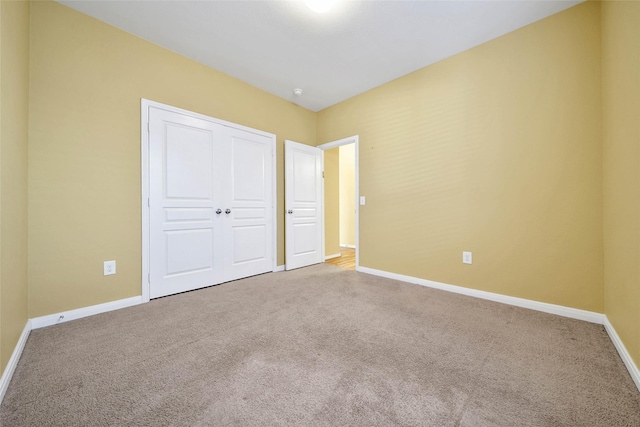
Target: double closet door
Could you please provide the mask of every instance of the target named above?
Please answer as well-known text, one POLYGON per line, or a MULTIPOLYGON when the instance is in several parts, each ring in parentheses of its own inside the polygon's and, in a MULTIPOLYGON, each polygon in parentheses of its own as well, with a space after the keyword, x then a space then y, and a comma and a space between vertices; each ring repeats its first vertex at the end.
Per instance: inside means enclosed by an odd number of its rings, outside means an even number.
POLYGON ((149 107, 149 279, 150 299, 200 288, 270 271, 274 265, 273 171, 274 138, 260 132, 226 125, 199 115, 149 107))

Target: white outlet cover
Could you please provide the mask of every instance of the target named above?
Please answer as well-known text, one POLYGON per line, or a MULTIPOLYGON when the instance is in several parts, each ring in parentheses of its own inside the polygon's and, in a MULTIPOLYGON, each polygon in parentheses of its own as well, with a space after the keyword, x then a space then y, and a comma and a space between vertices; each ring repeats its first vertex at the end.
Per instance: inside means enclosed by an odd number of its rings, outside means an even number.
POLYGON ((468 264, 472 264, 472 252, 463 252, 463 263, 468 264))
POLYGON ((105 276, 109 275, 113 275, 116 274, 116 262, 117 261, 114 260, 110 261, 105 261, 104 264, 104 274, 105 276))

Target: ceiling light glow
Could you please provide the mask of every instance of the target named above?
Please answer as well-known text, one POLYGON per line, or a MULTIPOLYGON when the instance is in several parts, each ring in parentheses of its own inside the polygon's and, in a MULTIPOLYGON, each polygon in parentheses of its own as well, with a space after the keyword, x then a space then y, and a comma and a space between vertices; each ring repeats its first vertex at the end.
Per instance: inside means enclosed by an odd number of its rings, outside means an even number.
POLYGON ((313 11, 317 13, 324 13, 329 11, 333 7, 337 0, 305 0, 305 4, 313 11))

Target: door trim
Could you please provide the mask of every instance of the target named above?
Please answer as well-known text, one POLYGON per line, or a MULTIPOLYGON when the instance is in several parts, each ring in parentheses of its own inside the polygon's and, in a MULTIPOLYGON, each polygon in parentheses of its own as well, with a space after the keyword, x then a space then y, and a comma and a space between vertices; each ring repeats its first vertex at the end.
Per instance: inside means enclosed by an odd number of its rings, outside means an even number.
POLYGON ((149 158, 149 109, 152 107, 172 112, 191 116, 225 126, 264 136, 271 139, 272 176, 271 181, 272 203, 272 271, 278 271, 277 260, 277 211, 276 150, 276 135, 271 133, 258 130, 169 105, 141 98, 141 187, 142 241, 142 252, 141 303, 150 302, 150 284, 149 280, 150 270, 150 220, 149 197, 150 193, 149 158))
MULTIPOLYGON (((353 143, 355 144, 355 203, 356 211, 355 216, 356 238, 356 246, 355 250, 356 258, 355 265, 356 263, 356 270, 360 265, 360 241, 359 218, 360 209, 359 198, 359 135, 356 135, 320 145, 316 147, 324 151, 353 143)), ((325 252, 324 218, 323 214, 323 232, 322 236, 323 256, 325 252)), ((324 181, 323 179, 322 202, 324 207, 325 203, 324 198, 324 181)))

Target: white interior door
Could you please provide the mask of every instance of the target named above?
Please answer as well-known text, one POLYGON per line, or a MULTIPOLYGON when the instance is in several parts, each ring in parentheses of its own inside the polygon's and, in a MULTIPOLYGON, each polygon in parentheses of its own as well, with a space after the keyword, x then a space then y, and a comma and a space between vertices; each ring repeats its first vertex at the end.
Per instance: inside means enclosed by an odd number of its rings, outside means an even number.
POLYGON ((225 281, 251 276, 273 270, 273 206, 274 202, 272 189, 273 163, 274 149, 271 138, 236 128, 225 127, 225 144, 226 154, 230 184, 223 187, 225 204, 225 220, 228 224, 225 229, 224 244, 224 253, 227 259, 225 263, 225 281))
POLYGON ((285 217, 286 239, 286 270, 293 269, 323 262, 322 243, 323 223, 322 188, 323 154, 321 149, 291 141, 285 141, 285 199, 286 213, 285 217))
POLYGON ((219 208, 222 194, 221 182, 215 179, 217 167, 224 164, 221 158, 223 146, 219 137, 220 125, 183 114, 150 107, 149 116, 149 206, 150 228, 149 236, 150 272, 150 297, 154 298, 220 283, 224 274, 221 254, 222 237, 219 222, 223 219, 214 212, 219 208))
POLYGON ((274 166, 275 136, 245 128, 160 104, 148 107, 148 174, 149 190, 148 265, 149 297, 154 298, 209 286, 274 270, 275 231, 274 209, 275 187, 274 166))

